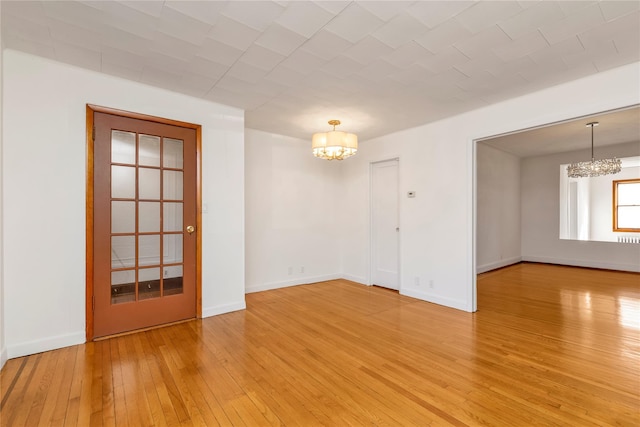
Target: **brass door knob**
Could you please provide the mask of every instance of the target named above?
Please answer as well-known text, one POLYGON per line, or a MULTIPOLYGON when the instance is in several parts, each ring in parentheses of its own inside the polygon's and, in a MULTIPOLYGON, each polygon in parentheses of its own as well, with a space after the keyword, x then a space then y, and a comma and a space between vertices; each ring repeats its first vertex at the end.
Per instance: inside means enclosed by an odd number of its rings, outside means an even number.
POLYGON ((194 226, 189 225, 189 226, 186 227, 186 231, 190 234, 192 234, 195 230, 194 226))

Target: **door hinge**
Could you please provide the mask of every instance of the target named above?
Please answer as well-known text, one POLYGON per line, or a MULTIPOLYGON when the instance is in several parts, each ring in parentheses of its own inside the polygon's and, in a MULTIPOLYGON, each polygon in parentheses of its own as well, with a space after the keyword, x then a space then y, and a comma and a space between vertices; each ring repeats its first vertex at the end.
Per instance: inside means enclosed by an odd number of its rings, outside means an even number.
POLYGON ((92 141, 95 141, 95 137, 96 131, 95 125, 92 129, 92 141))
POLYGON ((92 311, 95 311, 95 296, 96 295, 92 296, 92 311))

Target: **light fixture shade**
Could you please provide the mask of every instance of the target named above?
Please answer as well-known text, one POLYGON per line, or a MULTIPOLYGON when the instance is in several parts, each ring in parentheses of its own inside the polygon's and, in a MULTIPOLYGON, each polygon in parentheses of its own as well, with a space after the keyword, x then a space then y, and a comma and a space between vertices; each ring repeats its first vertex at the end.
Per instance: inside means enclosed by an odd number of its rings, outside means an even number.
POLYGON ((333 130, 328 132, 315 133, 312 137, 312 151, 314 156, 320 158, 328 160, 342 160, 356 154, 358 146, 357 138, 356 134, 333 130))
POLYGON ((314 133, 312 137, 312 148, 313 150, 322 148, 326 147, 327 135, 326 133, 322 132, 320 133, 314 133))
POLYGON ((568 177, 572 178, 593 177, 619 173, 621 170, 621 160, 616 158, 610 159, 601 159, 597 160, 593 159, 590 161, 573 163, 567 166, 568 177))

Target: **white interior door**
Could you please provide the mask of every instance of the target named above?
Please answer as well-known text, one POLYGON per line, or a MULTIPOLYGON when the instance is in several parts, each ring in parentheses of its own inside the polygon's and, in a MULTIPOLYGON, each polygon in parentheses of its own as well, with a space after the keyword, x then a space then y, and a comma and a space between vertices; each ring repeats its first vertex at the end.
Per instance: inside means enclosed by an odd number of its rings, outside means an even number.
POLYGON ((371 169, 371 180, 372 184, 371 199, 371 205, 372 219, 371 223, 372 249, 371 284, 393 289, 399 289, 398 273, 399 249, 399 223, 398 219, 399 203, 398 174, 398 159, 373 163, 371 169))

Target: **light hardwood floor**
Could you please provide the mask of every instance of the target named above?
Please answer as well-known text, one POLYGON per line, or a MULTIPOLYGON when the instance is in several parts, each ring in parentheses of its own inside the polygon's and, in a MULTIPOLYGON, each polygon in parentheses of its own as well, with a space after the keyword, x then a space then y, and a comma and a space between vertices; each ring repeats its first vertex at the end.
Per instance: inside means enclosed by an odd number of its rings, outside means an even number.
POLYGON ((536 264, 520 264, 478 276, 478 313, 472 314, 401 296, 394 292, 338 280, 247 295, 247 310, 7 361, 1 373, 1 424, 9 426, 66 425, 147 426, 250 426, 273 425, 302 426, 328 425, 333 426, 476 426, 573 426, 640 425, 640 275, 536 264))

